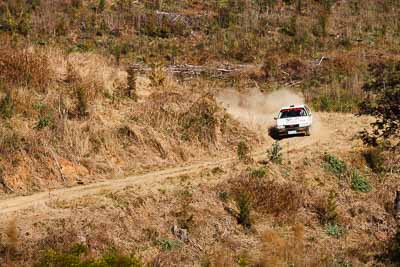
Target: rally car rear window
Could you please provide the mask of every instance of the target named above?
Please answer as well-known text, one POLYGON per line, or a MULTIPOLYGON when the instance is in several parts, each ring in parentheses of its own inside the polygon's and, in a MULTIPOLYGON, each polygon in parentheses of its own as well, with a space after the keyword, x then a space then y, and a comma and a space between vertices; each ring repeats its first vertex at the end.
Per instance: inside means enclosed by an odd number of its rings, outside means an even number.
POLYGON ((298 117, 307 116, 307 113, 305 109, 303 108, 294 108, 290 109, 284 109, 280 111, 279 118, 287 118, 298 117))

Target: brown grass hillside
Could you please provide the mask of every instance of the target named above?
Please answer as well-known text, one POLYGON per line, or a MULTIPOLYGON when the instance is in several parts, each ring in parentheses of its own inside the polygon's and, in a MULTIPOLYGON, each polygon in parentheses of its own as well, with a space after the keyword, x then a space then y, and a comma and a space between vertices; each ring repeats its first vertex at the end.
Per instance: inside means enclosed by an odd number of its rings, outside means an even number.
MULTIPOLYGON (((359 133, 364 129, 370 130, 374 117, 357 116, 362 100, 376 101, 367 85, 377 86, 384 91, 387 78, 396 83, 400 55, 400 0, 138 0, 1 0, 0 5, 0 266, 255 266, 397 266, 400 262, 399 199, 395 200, 399 185, 400 160, 398 150, 389 149, 384 139, 381 147, 369 148, 362 143, 359 133), (314 111, 314 125, 311 137, 296 137, 277 141, 267 134, 280 105, 307 103, 314 111)), ((395 119, 399 109, 394 106, 389 115, 395 119)), ((396 142, 399 132, 393 125, 396 142)), ((397 103, 397 93, 390 99, 397 103)))
MULTIPOLYGON (((56 262, 68 265, 78 244, 87 248, 80 258, 85 260, 108 255, 111 246, 123 255, 134 254, 137 259, 152 266, 363 266, 381 266, 390 265, 390 256, 396 243, 393 239, 396 229, 393 207, 394 192, 397 186, 398 175, 377 173, 371 170, 363 154, 367 152, 358 140, 351 140, 356 129, 369 121, 347 116, 336 117, 326 114, 322 118, 335 126, 330 135, 309 144, 302 143, 302 138, 283 141, 282 165, 271 163, 264 165, 256 163, 245 164, 236 160, 230 163, 175 177, 151 179, 121 189, 105 188, 95 194, 78 197, 71 200, 50 197, 44 208, 19 211, 15 221, 3 218, 4 231, 16 232, 8 261, 23 265, 35 262, 41 266, 56 262), (246 216, 249 225, 239 224, 241 216, 246 216)), ((4 251, 9 251, 9 244, 4 242, 4 251)), ((4 234, 1 240, 9 240, 4 234)), ((268 158, 265 153, 261 158, 268 158)))

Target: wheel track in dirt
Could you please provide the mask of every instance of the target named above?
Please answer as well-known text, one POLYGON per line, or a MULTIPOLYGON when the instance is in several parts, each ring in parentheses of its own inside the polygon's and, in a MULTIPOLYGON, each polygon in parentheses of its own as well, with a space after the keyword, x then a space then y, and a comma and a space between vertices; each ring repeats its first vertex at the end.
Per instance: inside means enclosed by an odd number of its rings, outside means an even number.
MULTIPOLYGON (((7 199, 0 202, 0 216, 10 213, 30 208, 37 209, 43 208, 49 201, 56 200, 62 200, 66 201, 89 195, 93 195, 105 190, 116 190, 144 182, 156 182, 169 177, 176 177, 182 175, 198 172, 202 170, 225 165, 232 163, 237 160, 236 156, 223 159, 203 162, 181 167, 177 167, 159 171, 151 172, 141 175, 129 176, 125 178, 116 180, 111 180, 80 186, 76 186, 68 188, 61 188, 50 191, 42 192, 27 196, 20 196, 7 199)), ((252 155, 255 160, 262 159, 265 155, 265 150, 256 152, 252 155)), ((302 144, 303 146, 310 144, 307 142, 302 144)), ((300 147, 296 146, 296 150, 300 147)))
MULTIPOLYGON (((140 175, 135 175, 120 179, 112 179, 91 184, 57 189, 26 196, 20 196, 8 198, 0 201, 0 218, 7 214, 14 213, 27 209, 40 210, 48 207, 46 204, 56 200, 68 201, 74 199, 85 196, 98 194, 105 190, 116 190, 139 184, 159 182, 168 177, 175 177, 185 175, 220 166, 224 166, 237 161, 237 157, 227 157, 229 158, 216 159, 192 164, 185 166, 171 168, 159 171, 155 171, 140 175)), ((292 151, 301 149, 327 139, 333 134, 333 131, 325 131, 325 134, 303 138, 304 137, 298 137, 282 140, 283 153, 288 153, 292 151)), ((265 150, 269 148, 273 141, 270 137, 263 146, 263 149, 253 153, 252 156, 255 160, 259 160, 265 157, 265 150)))

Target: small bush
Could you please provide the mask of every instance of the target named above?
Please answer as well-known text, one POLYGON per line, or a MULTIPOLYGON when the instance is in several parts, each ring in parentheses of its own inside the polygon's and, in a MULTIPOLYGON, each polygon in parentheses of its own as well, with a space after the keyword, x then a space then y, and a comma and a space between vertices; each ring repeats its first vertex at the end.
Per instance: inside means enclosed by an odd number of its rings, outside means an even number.
POLYGON ((279 183, 275 181, 269 181, 264 178, 255 179, 249 175, 243 175, 230 181, 232 194, 237 197, 244 192, 246 192, 251 196, 252 206, 262 213, 278 215, 285 214, 292 214, 298 211, 303 205, 304 201, 303 190, 298 184, 290 183, 279 183))
POLYGON ((256 178, 264 178, 267 174, 267 172, 265 168, 257 168, 252 170, 251 169, 250 175, 251 177, 256 178))
POLYGON ((218 195, 219 199, 224 202, 227 202, 229 198, 229 193, 225 191, 221 191, 223 192, 219 192, 218 195))
POLYGON ((328 18, 327 14, 321 14, 318 19, 318 21, 317 25, 314 26, 313 30, 313 34, 318 37, 325 37, 327 34, 327 26, 328 18))
POLYGON ((51 126, 52 122, 52 118, 49 116, 40 116, 38 121, 34 127, 34 129, 39 130, 43 129, 49 126, 51 126))
POLYGON ((240 141, 237 146, 237 152, 238 158, 239 160, 244 162, 248 162, 250 158, 250 149, 246 142, 244 141, 240 141))
POLYGON ((276 164, 282 164, 282 155, 281 150, 282 152, 282 148, 280 145, 278 141, 276 141, 272 146, 270 150, 268 151, 269 159, 272 162, 276 164))
POLYGON ((217 113, 219 109, 217 104, 214 98, 207 96, 201 98, 192 105, 188 111, 181 115, 179 119, 179 123, 182 128, 182 138, 186 141, 197 141, 202 144, 205 145, 215 144, 217 137, 218 125, 220 125, 220 121, 217 116, 217 113))
POLYGON ((384 158, 382 154, 382 150, 379 148, 372 148, 365 152, 363 155, 369 167, 376 173, 381 173, 383 170, 384 172, 384 158))
POLYGON ((345 173, 347 168, 345 163, 344 162, 333 155, 326 153, 325 152, 324 158, 323 156, 325 170, 326 169, 331 172, 337 176, 341 176, 345 173))
POLYGON ((99 0, 98 7, 99 12, 103 12, 105 10, 106 2, 105 0, 99 0))
POLYGON ((25 138, 18 132, 11 128, 5 127, 0 127, 0 154, 1 154, 6 157, 14 155, 17 150, 23 149, 24 145, 25 138))
POLYGON ((13 115, 15 111, 15 107, 11 91, 7 89, 6 94, 0 101, 0 113, 3 118, 11 118, 13 115))
POLYGON ((338 215, 336 209, 337 209, 336 194, 335 192, 331 191, 328 198, 327 203, 327 205, 325 217, 325 221, 328 223, 336 223, 338 215))
POLYGON ((335 223, 329 223, 325 226, 325 230, 327 234, 336 238, 340 238, 344 233, 344 230, 339 224, 335 223))
POLYGON ((252 202, 250 194, 246 192, 242 192, 240 193, 239 193, 236 199, 236 204, 239 211, 237 219, 239 224, 243 225, 243 227, 249 229, 251 226, 251 220, 250 215, 251 217, 252 202))
POLYGON ((180 241, 178 240, 174 240, 162 238, 156 241, 156 243, 162 250, 166 251, 181 247, 184 244, 180 241))
POLYGON ((76 89, 77 105, 77 115, 82 118, 88 116, 88 107, 87 90, 83 87, 79 87, 76 89))
POLYGON ((166 75, 163 66, 160 64, 152 64, 150 73, 149 78, 153 87, 162 87, 164 84, 166 79, 166 75))
POLYGON ((360 174, 357 170, 353 170, 351 173, 351 186, 353 190, 360 192, 366 193, 371 191, 372 189, 371 185, 370 184, 366 178, 361 175, 360 174))
POLYGON ((320 220, 321 224, 325 225, 328 224, 336 224, 338 220, 337 206, 337 194, 333 191, 331 191, 328 196, 327 198, 322 198, 315 202, 315 208, 320 220))
POLYGON ((128 76, 127 81, 127 90, 126 95, 131 98, 135 101, 138 99, 136 87, 136 71, 133 67, 129 67, 127 71, 128 76))

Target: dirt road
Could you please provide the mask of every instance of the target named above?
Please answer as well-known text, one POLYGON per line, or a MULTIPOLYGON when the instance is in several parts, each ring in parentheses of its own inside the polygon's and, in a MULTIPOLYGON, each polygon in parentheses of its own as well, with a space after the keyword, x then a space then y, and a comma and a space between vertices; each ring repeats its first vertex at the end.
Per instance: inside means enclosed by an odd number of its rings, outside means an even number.
MULTIPOLYGON (((56 200, 62 200, 66 201, 78 198, 84 196, 97 194, 105 190, 116 190, 138 184, 149 184, 161 181, 166 178, 199 172, 204 169, 208 169, 229 164, 237 160, 235 157, 226 158, 195 163, 190 165, 172 168, 160 171, 151 172, 141 175, 130 176, 123 179, 105 181, 87 185, 68 188, 57 189, 52 191, 38 193, 28 196, 11 197, 0 202, 0 218, 4 218, 8 215, 14 213, 27 209, 37 210, 46 208, 48 202, 56 200)), ((286 157, 294 157, 304 156, 307 151, 326 150, 339 150, 344 146, 349 147, 349 142, 362 125, 366 125, 368 119, 364 118, 361 120, 351 115, 323 114, 319 114, 320 120, 318 125, 311 137, 296 137, 282 140, 281 144, 286 157)), ((253 155, 254 159, 258 160, 265 157, 265 151, 273 142, 272 138, 268 138, 262 148, 257 150, 253 155)))

